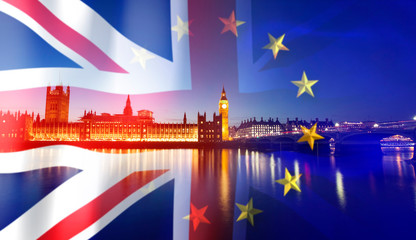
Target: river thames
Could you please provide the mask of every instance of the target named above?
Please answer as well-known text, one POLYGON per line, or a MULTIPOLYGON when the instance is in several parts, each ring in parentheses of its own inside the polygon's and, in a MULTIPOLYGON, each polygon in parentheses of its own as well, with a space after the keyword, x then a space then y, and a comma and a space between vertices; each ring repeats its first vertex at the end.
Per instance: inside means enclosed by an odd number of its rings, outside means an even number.
POLYGON ((324 239, 396 239, 414 237, 413 228, 416 221, 416 166, 411 160, 413 153, 386 155, 317 156, 292 152, 271 152, 263 153, 258 151, 217 149, 213 150, 189 149, 155 150, 135 150, 99 149, 89 150, 68 146, 53 146, 14 153, 0 153, 0 239, 51 239, 55 238, 96 239, 324 239), (294 176, 302 174, 296 183, 301 192, 291 189, 284 197, 284 186, 275 181, 285 177, 285 168, 294 176), (237 221, 242 211, 236 204, 247 206, 251 198, 252 208, 262 210, 252 215, 253 225, 245 217, 237 221), (195 222, 196 210, 202 210, 199 215, 199 223, 195 222))

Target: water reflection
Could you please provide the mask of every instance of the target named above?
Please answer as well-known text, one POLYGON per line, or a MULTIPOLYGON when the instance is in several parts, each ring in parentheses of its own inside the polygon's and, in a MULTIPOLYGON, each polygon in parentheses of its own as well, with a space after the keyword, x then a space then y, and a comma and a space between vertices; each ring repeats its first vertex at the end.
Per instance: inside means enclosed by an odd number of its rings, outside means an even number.
POLYGON ((304 176, 304 180, 305 184, 309 186, 310 188, 311 184, 311 172, 310 167, 308 162, 305 162, 304 165, 304 172, 302 176, 304 176))
POLYGON ((202 224, 198 226, 198 231, 190 231, 190 238, 201 239, 232 239, 232 229, 234 210, 234 202, 236 179, 236 171, 241 168, 236 166, 241 164, 236 156, 234 151, 230 150, 221 149, 211 150, 206 149, 202 150, 192 150, 198 153, 193 155, 192 164, 192 172, 190 201, 198 208, 208 206, 205 216, 212 224, 202 224))
POLYGON ((227 207, 227 204, 229 200, 230 190, 230 185, 231 183, 229 173, 229 154, 228 150, 221 150, 221 167, 220 188, 220 198, 221 206, 225 208, 227 207))
MULTIPOLYGON (((291 152, 263 153, 258 151, 217 149, 182 149, 162 150, 140 149, 95 149, 91 151, 69 147, 56 147, 31 150, 12 160, 21 165, 28 164, 29 168, 52 168, 56 166, 69 166, 84 171, 79 174, 81 179, 74 178, 79 185, 73 188, 74 194, 66 194, 68 204, 74 208, 73 202, 86 202, 115 184, 131 172, 153 169, 169 169, 163 180, 151 182, 134 198, 138 201, 147 194, 158 189, 171 180, 175 180, 174 199, 174 239, 186 239, 188 235, 198 239, 232 239, 237 234, 245 234, 256 229, 271 230, 264 226, 273 225, 273 229, 281 231, 279 223, 284 222, 278 212, 289 219, 299 219, 303 221, 296 225, 284 225, 293 235, 300 226, 307 232, 314 229, 325 234, 327 238, 337 239, 338 235, 332 235, 335 229, 346 236, 351 236, 351 229, 357 228, 356 223, 360 222, 362 229, 357 229, 357 234, 370 233, 380 236, 389 235, 393 230, 381 227, 385 225, 407 225, 416 221, 416 163, 408 160, 414 155, 355 156, 336 156, 320 157, 319 162, 315 156, 291 152), (246 204, 250 198, 254 199, 255 208, 263 210, 262 214, 256 215, 254 220, 256 228, 252 228, 246 221, 235 222, 240 213, 235 203, 246 204), (189 213, 191 203, 199 209, 208 206, 205 216, 212 224, 199 224, 197 231, 193 231, 192 224, 182 218, 189 213), (284 178, 285 167, 294 175, 304 174, 297 183, 302 192, 290 191, 284 198, 282 185, 277 184, 275 180, 284 178), (345 218, 351 220, 342 223, 336 220, 345 218), (375 228, 382 228, 378 234, 371 231, 375 228), (80 199, 70 199, 74 196, 80 199)), ((0 161, 0 170, 4 172, 10 171, 11 167, 0 161)), ((411 232, 410 228, 403 228, 397 237, 402 237, 411 232)), ((55 199, 54 204, 65 208, 64 204, 55 199)), ((58 167, 57 173, 66 172, 58 167)), ((25 184, 21 183, 18 188, 24 188, 25 184)), ((55 214, 51 209, 48 214, 55 214)), ((43 182, 51 180, 42 178, 43 182)), ((160 200, 154 199, 156 205, 160 200)))
POLYGON ((383 159, 388 160, 409 160, 413 158, 414 156, 414 152, 391 152, 393 153, 385 154, 383 155, 383 159))
POLYGON ((414 175, 416 179, 416 160, 412 159, 413 160, 408 160, 407 163, 411 165, 412 165, 414 171, 414 175))
POLYGON ((336 172, 336 191, 338 196, 339 202, 341 207, 345 209, 346 205, 346 200, 344 190, 343 177, 342 173, 338 170, 336 172))
POLYGON ((330 159, 331 168, 334 169, 335 169, 336 165, 336 161, 334 155, 332 155, 328 158, 330 159))
MULTIPOLYGON (((274 168, 276 168, 276 164, 274 158, 274 154, 271 154, 270 159, 270 168, 271 180, 272 182, 275 181, 276 178, 275 173, 276 169, 274 168)), ((272 186, 273 186, 273 192, 274 194, 276 189, 274 183, 272 186)))
POLYGON ((413 157, 413 153, 411 154, 397 153, 398 154, 390 155, 383 155, 382 159, 384 174, 387 176, 396 176, 400 178, 415 178, 415 169, 413 164, 412 166, 412 161, 410 161, 411 157, 413 157))

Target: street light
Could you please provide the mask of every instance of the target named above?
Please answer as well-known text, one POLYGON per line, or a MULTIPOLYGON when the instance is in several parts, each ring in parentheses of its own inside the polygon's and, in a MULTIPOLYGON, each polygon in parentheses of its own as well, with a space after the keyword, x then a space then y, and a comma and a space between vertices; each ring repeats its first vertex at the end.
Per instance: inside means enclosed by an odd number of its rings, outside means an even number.
POLYGON ((413 118, 413 120, 415 120, 416 122, 416 114, 413 118))

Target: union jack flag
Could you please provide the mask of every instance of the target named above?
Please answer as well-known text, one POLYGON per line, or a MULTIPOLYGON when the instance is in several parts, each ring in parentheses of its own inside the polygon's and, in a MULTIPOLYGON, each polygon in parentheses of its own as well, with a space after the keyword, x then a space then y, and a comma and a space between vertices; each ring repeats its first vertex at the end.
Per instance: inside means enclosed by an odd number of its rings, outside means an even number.
POLYGON ((126 0, 120 1, 40 0, 2 0, 0 4, 1 25, 11 30, 9 36, 2 36, 2 44, 10 48, 6 41, 17 43, 12 49, 4 49, 8 56, 0 65, 0 79, 7 79, 7 83, 1 84, 0 91, 14 90, 39 87, 64 83, 72 86, 113 93, 135 94, 190 89, 191 85, 190 76, 189 35, 184 33, 179 40, 170 30, 177 25, 179 19, 187 23, 188 9, 186 0, 176 1, 161 0, 155 1, 138 1, 126 0))
MULTIPOLYGON (((257 92, 280 89, 284 94, 268 93, 270 100, 280 96, 282 101, 267 101, 263 109, 276 109, 276 102, 283 103, 299 112, 309 111, 310 105, 299 106, 292 83, 306 67, 319 75, 324 91, 319 93, 321 106, 349 115, 346 106, 359 106, 371 101, 376 102, 391 92, 378 78, 395 79, 398 72, 405 74, 398 81, 406 81, 401 86, 410 86, 415 76, 412 41, 415 32, 404 28, 415 18, 399 19, 403 12, 413 17, 414 2, 396 1, 400 7, 380 1, 331 1, 217 0, 204 1, 185 0, 1 0, 0 5, 0 26, 7 34, 0 34, 0 91, 9 96, 20 90, 62 84, 109 93, 138 94, 191 89, 191 58, 193 95, 198 96, 208 87, 227 80, 237 92, 234 96, 244 101, 233 103, 253 114, 246 103, 257 103, 258 95, 250 95, 255 101, 238 92, 257 92), (280 52, 277 61, 266 47, 268 32, 276 38, 286 33, 285 43, 291 52, 280 52), (234 34, 220 30, 233 22, 234 34), (348 103, 335 108, 341 96, 348 103), (293 98, 285 98, 287 90, 293 90, 293 98), (399 58, 386 69, 386 62, 399 58), (199 28, 189 30, 190 23, 199 28), (384 13, 394 11, 394 17, 384 13), (363 83, 368 87, 356 88, 363 83)), ((174 156, 170 150, 111 152, 96 152, 64 145, 0 154, 0 239, 106 239, 124 238, 159 239, 267 239, 271 237, 322 239, 380 238, 403 236, 411 231, 389 232, 411 222, 415 215, 391 212, 393 220, 383 222, 382 204, 363 205, 360 201, 368 187, 344 192, 343 175, 337 170, 334 179, 325 179, 327 169, 310 167, 309 159, 301 155, 299 161, 290 152, 288 159, 251 152, 235 155, 226 151, 177 150, 174 156), (285 198, 275 180, 283 178, 284 170, 280 166, 288 166, 291 172, 304 173, 302 191, 285 198), (239 207, 248 207, 254 198, 254 209, 264 212, 255 216, 256 227, 238 219, 243 212, 239 207), (351 215, 344 214, 345 199, 353 201, 351 215), (365 206, 364 214, 356 212, 356 206, 365 206), (381 229, 386 224, 397 228, 381 229)), ((398 98, 388 100, 388 104, 401 103, 398 98)), ((410 200, 414 191, 409 191, 410 200)))
POLYGON ((89 239, 104 229, 102 234, 109 240, 113 235, 131 238, 138 235, 146 239, 146 234, 152 234, 151 239, 188 239, 189 222, 181 218, 189 213, 191 185, 190 187, 192 151, 188 150, 183 150, 182 158, 174 160, 169 157, 169 150, 140 152, 134 151, 123 153, 115 152, 101 153, 74 147, 61 145, 18 152, 0 154, 0 169, 1 188, 3 192, 0 202, 0 239, 89 239), (113 225, 119 224, 115 219, 121 214, 132 207, 139 200, 138 208, 144 206, 149 209, 141 209, 140 216, 134 215, 127 220, 129 222, 139 219, 144 225, 133 227, 140 232, 132 234, 128 230, 128 222, 114 231, 106 232, 105 228, 111 221, 113 225), (163 196, 150 197, 147 204, 145 198, 158 189, 162 189, 163 196))

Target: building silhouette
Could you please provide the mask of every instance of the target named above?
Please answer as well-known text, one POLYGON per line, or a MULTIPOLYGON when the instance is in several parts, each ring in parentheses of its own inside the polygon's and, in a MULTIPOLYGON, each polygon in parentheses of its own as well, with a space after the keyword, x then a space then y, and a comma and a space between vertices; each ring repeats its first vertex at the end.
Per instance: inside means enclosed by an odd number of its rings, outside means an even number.
POLYGON ((328 118, 325 119, 325 121, 320 121, 317 117, 315 120, 311 120, 310 123, 310 127, 313 126, 316 122, 317 126, 317 130, 320 131, 326 131, 330 128, 335 126, 332 120, 330 122, 328 118))
POLYGON ((51 141, 55 140, 62 141, 162 141, 179 141, 194 142, 198 141, 198 125, 194 123, 189 123, 185 113, 182 123, 156 123, 151 110, 139 110, 134 116, 129 94, 122 114, 116 114, 104 113, 98 114, 92 111, 84 111, 84 114, 78 122, 67 122, 68 111, 57 111, 57 105, 64 106, 69 102, 69 86, 66 93, 63 91, 63 87, 59 86, 56 89, 51 91, 49 86, 47 92, 47 104, 46 108, 49 112, 45 111, 45 116, 49 115, 48 122, 46 119, 42 120, 37 116, 28 132, 29 140, 51 141))
POLYGON ((207 121, 206 114, 206 113, 200 115, 198 111, 198 124, 197 128, 198 132, 198 142, 208 143, 221 142, 223 138, 222 135, 223 126, 222 119, 223 119, 221 115, 216 115, 216 113, 213 114, 213 121, 207 121))
POLYGON ((80 140, 100 140, 111 141, 113 140, 126 141, 197 141, 197 124, 193 124, 187 123, 186 112, 182 123, 155 123, 155 119, 153 117, 153 112, 148 110, 141 110, 137 112, 137 115, 133 115, 129 95, 123 113, 112 115, 108 113, 103 113, 99 115, 92 111, 84 112, 84 116, 80 118, 85 129, 80 136, 80 140))
POLYGON ((69 110, 70 88, 68 85, 65 93, 63 86, 56 86, 56 88, 52 90, 50 86, 47 87, 46 95, 45 118, 46 123, 68 123, 69 110))
POLYGON ((301 132, 301 126, 308 127, 309 127, 310 124, 305 120, 300 119, 296 117, 294 120, 290 120, 288 117, 285 126, 285 131, 288 132, 301 132))
POLYGON ((20 142, 31 139, 29 134, 32 132, 32 126, 34 114, 33 112, 31 115, 26 112, 22 113, 19 111, 13 114, 8 111, 5 113, 0 110, 0 141, 3 146, 5 142, 8 143, 18 141, 20 142))
POLYGON ((126 101, 126 105, 123 111, 123 114, 126 116, 131 116, 133 115, 133 111, 132 109, 129 94, 128 97, 126 101))
POLYGON ((18 112, 14 114, 0 112, 0 141, 110 141, 124 141, 177 142, 191 142, 214 143, 231 140, 230 133, 237 138, 245 138, 258 137, 291 133, 301 133, 301 125, 309 128, 317 122, 318 131, 330 131, 334 126, 333 121, 315 119, 310 122, 298 119, 292 120, 287 119, 287 123, 281 123, 278 119, 258 120, 251 118, 241 122, 241 126, 229 128, 228 123, 228 116, 229 106, 224 87, 219 102, 219 114, 214 113, 211 121, 207 120, 206 113, 197 115, 197 123, 189 123, 185 112, 182 123, 156 123, 151 110, 139 110, 135 115, 131 105, 130 95, 127 96, 126 103, 121 114, 102 113, 98 114, 94 111, 85 111, 78 122, 68 122, 70 89, 68 86, 65 92, 63 86, 56 86, 53 90, 47 86, 45 113, 45 119, 41 119, 38 113, 35 119, 34 113, 30 114, 18 112))

